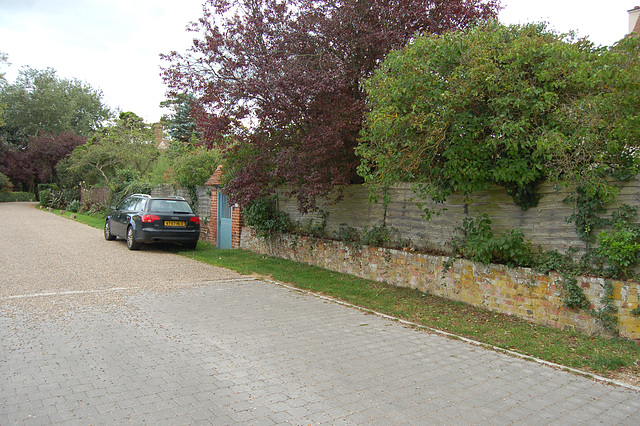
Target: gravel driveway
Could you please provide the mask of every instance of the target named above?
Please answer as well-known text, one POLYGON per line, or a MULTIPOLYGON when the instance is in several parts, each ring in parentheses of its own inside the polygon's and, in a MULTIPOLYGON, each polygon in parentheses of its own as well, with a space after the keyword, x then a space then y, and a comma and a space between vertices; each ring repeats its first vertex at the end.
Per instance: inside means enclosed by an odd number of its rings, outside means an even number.
POLYGON ((123 240, 105 241, 101 231, 35 208, 29 203, 0 203, 0 299, 4 299, 4 303, 17 304, 41 311, 68 309, 71 305, 84 304, 111 304, 122 298, 120 294, 135 290, 171 288, 176 285, 200 284, 218 280, 240 278, 238 274, 225 269, 213 267, 175 255, 154 246, 143 246, 142 251, 128 251, 123 240), (29 297, 35 295, 50 293, 49 297, 29 297))
POLYGON ((22 203, 0 204, 0 425, 87 424, 249 424, 253 425, 306 424, 488 424, 640 424, 640 394, 635 390, 606 384, 423 331, 306 293, 192 261, 151 246, 129 252, 123 241, 106 242, 100 231, 22 203))

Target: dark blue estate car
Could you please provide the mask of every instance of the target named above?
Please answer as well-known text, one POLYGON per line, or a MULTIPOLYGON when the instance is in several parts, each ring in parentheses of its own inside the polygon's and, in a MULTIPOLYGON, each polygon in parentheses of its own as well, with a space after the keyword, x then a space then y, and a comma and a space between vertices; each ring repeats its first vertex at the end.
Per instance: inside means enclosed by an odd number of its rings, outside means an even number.
POLYGON ((172 242, 180 243, 190 249, 195 249, 200 235, 200 220, 193 212, 188 203, 181 197, 156 198, 145 194, 133 194, 125 199, 116 207, 112 208, 106 219, 104 230, 104 236, 106 240, 114 240, 118 237, 126 239, 128 250, 138 250, 143 243, 172 242))

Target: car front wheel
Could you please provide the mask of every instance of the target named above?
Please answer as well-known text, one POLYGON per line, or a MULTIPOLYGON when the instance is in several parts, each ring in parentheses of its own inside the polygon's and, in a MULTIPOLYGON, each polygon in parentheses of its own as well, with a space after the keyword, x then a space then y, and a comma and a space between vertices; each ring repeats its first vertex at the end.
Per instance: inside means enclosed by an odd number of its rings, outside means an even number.
POLYGON ((116 236, 111 233, 110 225, 110 221, 107 220, 105 223, 104 230, 104 236, 105 240, 112 241, 116 239, 116 236))
POLYGON ((128 250, 136 250, 140 249, 140 243, 136 242, 134 238, 133 229, 130 225, 127 230, 126 241, 128 250))

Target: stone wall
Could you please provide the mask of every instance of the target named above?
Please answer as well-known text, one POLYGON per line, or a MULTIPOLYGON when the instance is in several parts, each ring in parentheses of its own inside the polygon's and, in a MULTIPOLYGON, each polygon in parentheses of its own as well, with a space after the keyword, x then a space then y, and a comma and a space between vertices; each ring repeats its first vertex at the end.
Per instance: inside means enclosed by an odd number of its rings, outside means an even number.
MULTIPOLYGON (((499 234, 509 229, 520 228, 532 243, 548 250, 556 249, 564 253, 571 246, 579 251, 585 249, 585 243, 575 234, 575 224, 565 221, 574 211, 573 206, 562 201, 571 193, 568 189, 559 190, 552 184, 546 183, 538 186, 536 190, 542 197, 538 206, 524 211, 514 204, 503 188, 496 188, 469 196, 469 215, 475 216, 478 211, 487 213, 492 221, 492 229, 499 234)), ((455 228, 461 226, 465 215, 465 200, 463 196, 452 196, 444 204, 430 204, 431 209, 443 212, 438 216, 434 216, 428 221, 423 218, 424 213, 416 204, 418 199, 409 184, 401 184, 390 188, 391 201, 386 212, 386 225, 397 229, 403 239, 411 239, 411 247, 435 249, 448 253, 449 249, 447 244, 455 233, 455 228)), ((384 213, 382 203, 369 203, 368 198, 368 189, 361 185, 353 185, 345 189, 342 200, 337 203, 329 203, 325 200, 319 200, 320 209, 328 213, 326 230, 329 235, 338 230, 341 224, 357 228, 382 224, 384 213)), ((611 208, 624 204, 640 206, 640 180, 616 183, 621 189, 616 202, 611 208)), ((287 213, 292 220, 304 223, 310 221, 319 222, 319 213, 303 215, 298 212, 296 200, 287 198, 282 191, 278 198, 279 209, 287 213)))
MULTIPOLYGON (((445 275, 442 270, 442 263, 448 258, 398 250, 363 246, 359 248, 337 241, 286 235, 267 240, 257 237, 251 229, 243 228, 240 248, 259 253, 306 263, 372 280, 415 289, 505 314, 514 315, 531 322, 563 329, 570 329, 596 335, 604 331, 594 317, 584 312, 577 312, 563 307, 563 291, 560 277, 556 275, 541 275, 527 268, 511 268, 501 265, 484 265, 461 259, 456 261, 450 271, 445 275)), ((613 281, 615 305, 618 309, 619 327, 621 336, 640 340, 640 317, 631 315, 631 310, 638 307, 638 282, 613 281)), ((580 278, 579 284, 595 310, 601 307, 605 281, 598 278, 580 278)))
POLYGON ((100 188, 81 188, 80 192, 82 204, 89 203, 97 203, 106 205, 110 192, 109 187, 102 187, 100 188))

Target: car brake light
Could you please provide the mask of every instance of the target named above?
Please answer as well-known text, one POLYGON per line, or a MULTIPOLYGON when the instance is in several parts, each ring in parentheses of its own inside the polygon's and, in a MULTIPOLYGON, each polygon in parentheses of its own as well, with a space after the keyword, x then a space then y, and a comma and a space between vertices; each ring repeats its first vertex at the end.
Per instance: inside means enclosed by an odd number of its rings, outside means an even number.
POLYGON ((150 215, 146 214, 148 215, 143 215, 141 219, 143 223, 150 223, 160 219, 160 217, 156 215, 150 215))
POLYGON ((199 217, 192 217, 191 219, 190 217, 190 222, 192 222, 196 224, 200 224, 200 220, 199 217))

